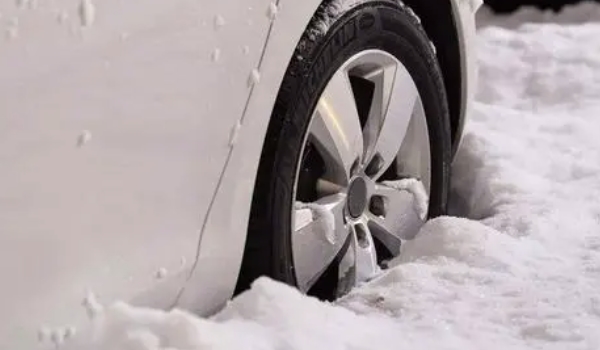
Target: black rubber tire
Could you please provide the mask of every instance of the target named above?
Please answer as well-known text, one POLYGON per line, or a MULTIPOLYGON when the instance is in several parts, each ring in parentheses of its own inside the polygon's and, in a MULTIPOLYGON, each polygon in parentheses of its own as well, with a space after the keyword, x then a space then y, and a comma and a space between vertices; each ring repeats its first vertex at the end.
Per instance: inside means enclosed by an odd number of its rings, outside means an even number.
POLYGON ((325 5, 321 7, 301 40, 289 65, 272 114, 259 167, 252 207, 246 246, 236 292, 245 291, 257 277, 266 276, 296 286, 291 243, 291 214, 293 206, 293 191, 298 161, 312 113, 320 95, 330 78, 343 63, 358 52, 369 49, 379 49, 394 55, 406 67, 416 84, 424 106, 429 130, 432 170, 429 215, 435 217, 446 213, 451 159, 451 147, 449 113, 441 72, 430 42, 414 13, 404 6, 393 0, 366 0, 328 21, 332 23, 325 34, 316 30, 325 16, 331 16, 325 5))

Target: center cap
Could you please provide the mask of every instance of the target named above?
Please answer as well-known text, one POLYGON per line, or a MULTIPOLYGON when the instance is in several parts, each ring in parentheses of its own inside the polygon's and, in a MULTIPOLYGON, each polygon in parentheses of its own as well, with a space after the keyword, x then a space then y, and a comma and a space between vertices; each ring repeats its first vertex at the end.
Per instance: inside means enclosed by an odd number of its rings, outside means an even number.
POLYGON ((348 189, 347 204, 348 212, 352 218, 358 218, 364 211, 367 204, 367 185, 365 180, 360 177, 356 177, 351 183, 348 189))

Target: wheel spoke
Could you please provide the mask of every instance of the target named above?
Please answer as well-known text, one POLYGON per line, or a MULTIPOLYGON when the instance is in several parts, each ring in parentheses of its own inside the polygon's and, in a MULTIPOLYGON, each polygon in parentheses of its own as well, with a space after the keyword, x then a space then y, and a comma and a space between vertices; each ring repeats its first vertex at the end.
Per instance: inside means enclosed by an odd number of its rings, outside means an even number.
POLYGON ((370 210, 368 214, 368 225, 374 237, 379 240, 395 255, 399 254, 400 245, 402 239, 412 239, 416 235, 426 219, 427 208, 428 200, 426 191, 419 183, 417 179, 406 179, 393 182, 388 182, 383 185, 375 185, 374 194, 371 199, 370 210))
POLYGON ((368 281, 377 275, 381 270, 377 262, 377 255, 373 238, 367 225, 363 222, 355 223, 351 228, 351 241, 348 250, 341 259, 339 267, 339 279, 338 294, 343 294, 348 293, 349 289, 361 282, 368 281))
POLYGON ((326 161, 325 163, 333 169, 328 169, 331 173, 332 178, 346 185, 351 173, 352 165, 363 155, 363 136, 355 100, 347 73, 342 69, 335 74, 328 84, 318 102, 310 129, 311 139, 326 161))
POLYGON ((366 155, 372 154, 375 147, 383 125, 392 95, 396 73, 398 66, 394 61, 385 66, 364 76, 367 79, 373 83, 373 94, 368 116, 363 132, 365 141, 366 155))
POLYGON ((292 244, 293 266, 298 288, 311 295, 327 298, 343 295, 356 285, 371 279, 381 272, 376 254, 382 243, 394 255, 398 255, 402 240, 414 238, 427 218, 431 175, 430 139, 423 106, 415 83, 403 64, 391 54, 378 50, 364 50, 346 61, 330 79, 316 104, 306 137, 304 154, 300 158, 299 168, 303 172, 296 181, 295 198, 312 203, 297 203, 292 213, 292 244), (338 279, 335 285, 336 272, 338 279))
MULTIPOLYGON (((389 103, 379 103, 383 106, 387 106, 387 108, 376 109, 372 111, 382 113, 382 121, 379 125, 377 136, 369 153, 367 171, 368 175, 375 179, 379 178, 392 163, 396 157, 404 140, 409 124, 419 97, 417 89, 408 71, 400 64, 395 71, 395 77, 391 86, 385 85, 386 79, 382 79, 378 85, 381 85, 379 99, 384 99, 389 97, 389 103), (390 89, 389 93, 385 92, 386 87, 390 89)), ((368 119, 371 120, 376 120, 377 116, 368 119)))
POLYGON ((356 263, 356 272, 358 281, 366 281, 374 277, 380 270, 380 269, 377 263, 377 256, 375 247, 371 233, 367 225, 361 223, 353 226, 353 247, 355 251, 356 263))
POLYGON ((344 222, 343 213, 346 195, 338 194, 323 198, 313 203, 296 203, 296 208, 294 212, 295 229, 293 235, 293 255, 297 282, 300 289, 306 292, 312 286, 338 254, 349 234, 349 229, 344 222))

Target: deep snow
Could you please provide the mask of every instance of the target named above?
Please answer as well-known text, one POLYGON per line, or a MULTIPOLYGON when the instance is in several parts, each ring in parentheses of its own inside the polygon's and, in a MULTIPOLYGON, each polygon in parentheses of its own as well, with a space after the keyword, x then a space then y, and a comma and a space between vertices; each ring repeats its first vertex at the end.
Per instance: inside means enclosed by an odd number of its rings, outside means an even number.
POLYGON ((527 10, 511 18, 494 17, 484 11, 478 37, 480 72, 478 100, 467 126, 467 131, 454 166, 452 212, 469 218, 439 218, 428 223, 417 238, 403 246, 401 256, 393 262, 394 267, 373 282, 359 288, 333 305, 303 296, 291 288, 266 279, 259 279, 251 290, 236 298, 219 314, 209 319, 201 319, 181 311, 167 312, 134 308, 118 303, 107 308, 94 320, 96 347, 103 350, 196 349, 391 349, 600 349, 600 136, 600 6, 585 3, 558 16, 527 10), (530 19, 539 24, 522 24, 530 19))

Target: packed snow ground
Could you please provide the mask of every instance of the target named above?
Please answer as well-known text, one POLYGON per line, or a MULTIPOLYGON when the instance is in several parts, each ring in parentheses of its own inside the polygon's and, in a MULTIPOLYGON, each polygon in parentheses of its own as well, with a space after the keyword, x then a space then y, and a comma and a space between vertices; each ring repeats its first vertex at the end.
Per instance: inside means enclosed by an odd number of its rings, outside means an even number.
POLYGON ((600 349, 600 6, 584 4, 557 15, 528 10, 509 18, 494 17, 484 11, 478 37, 480 72, 478 100, 467 127, 467 132, 454 166, 452 213, 469 218, 439 218, 428 223, 418 237, 405 245, 394 267, 375 281, 359 288, 335 304, 328 304, 303 296, 291 288, 266 279, 258 280, 251 290, 235 299, 219 314, 209 319, 201 319, 180 311, 167 312, 132 308, 122 303, 106 308, 96 324, 97 350, 205 349, 512 349, 600 349))

